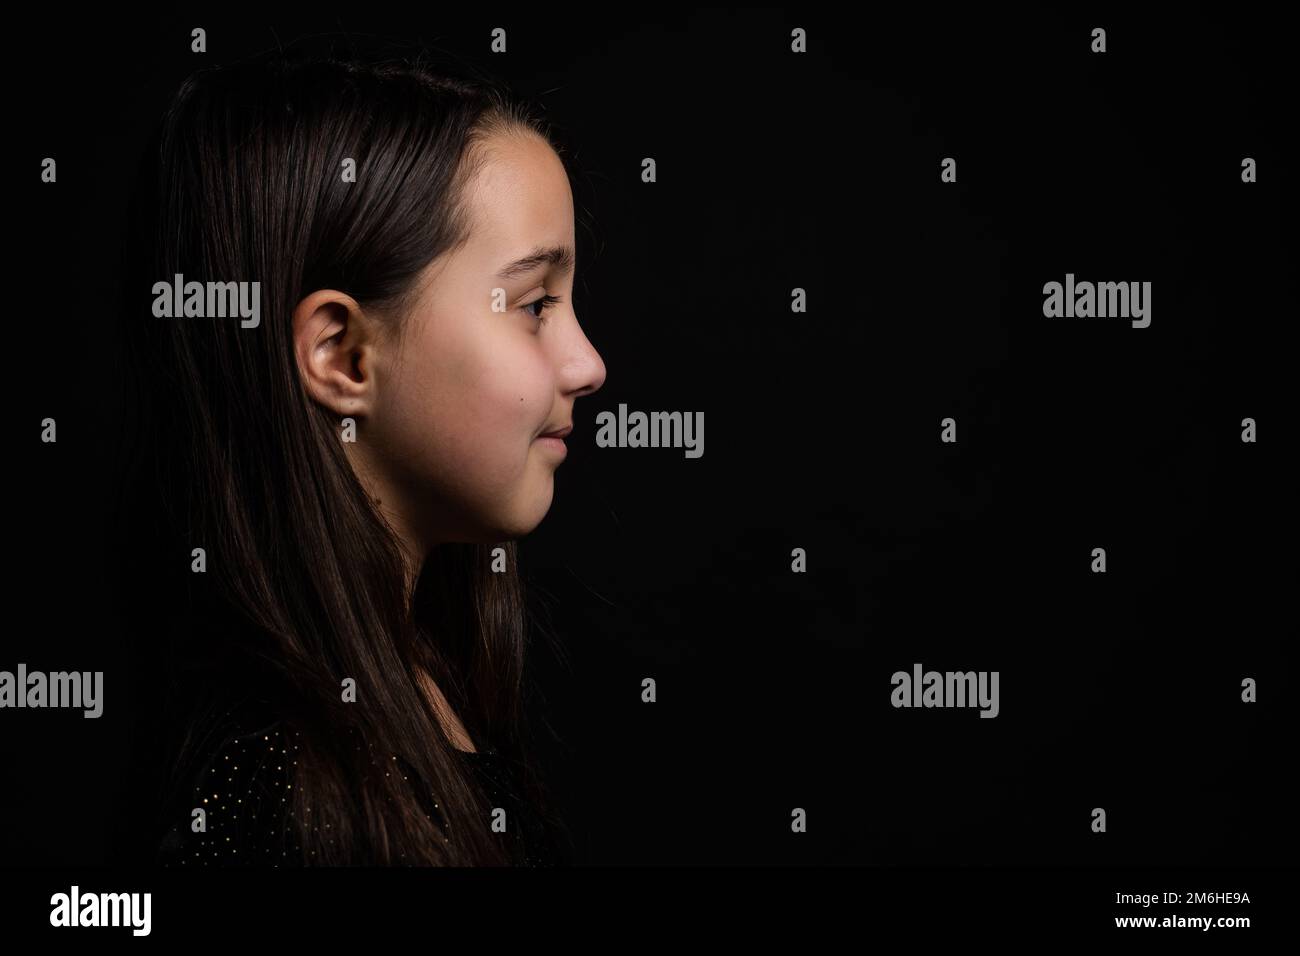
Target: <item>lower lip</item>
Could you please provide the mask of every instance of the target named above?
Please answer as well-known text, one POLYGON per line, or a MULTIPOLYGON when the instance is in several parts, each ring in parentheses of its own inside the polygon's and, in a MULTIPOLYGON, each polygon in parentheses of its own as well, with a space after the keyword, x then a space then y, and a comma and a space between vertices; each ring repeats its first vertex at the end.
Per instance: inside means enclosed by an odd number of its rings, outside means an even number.
POLYGON ((562 456, 567 455, 567 446, 562 438, 547 436, 540 436, 535 440, 542 445, 556 452, 562 456))

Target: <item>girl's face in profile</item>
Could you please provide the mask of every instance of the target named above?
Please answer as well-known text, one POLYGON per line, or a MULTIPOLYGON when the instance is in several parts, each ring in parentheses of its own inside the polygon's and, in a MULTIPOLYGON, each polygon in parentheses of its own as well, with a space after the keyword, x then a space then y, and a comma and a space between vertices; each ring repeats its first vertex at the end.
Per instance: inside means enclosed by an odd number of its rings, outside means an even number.
POLYGON ((417 295, 400 337, 362 320, 356 332, 344 331, 339 321, 306 322, 310 359, 306 374, 319 400, 323 391, 333 409, 358 417, 358 442, 344 444, 358 472, 406 542, 421 553, 443 541, 499 542, 528 533, 543 519, 552 502, 554 474, 566 454, 562 444, 538 437, 574 424, 574 400, 599 389, 605 378, 604 363, 581 329, 572 305, 574 232, 573 200, 563 163, 548 144, 534 136, 497 135, 483 143, 489 158, 465 191, 471 236, 463 246, 432 262, 417 280, 417 295), (560 250, 559 256, 516 264, 545 250, 560 250))

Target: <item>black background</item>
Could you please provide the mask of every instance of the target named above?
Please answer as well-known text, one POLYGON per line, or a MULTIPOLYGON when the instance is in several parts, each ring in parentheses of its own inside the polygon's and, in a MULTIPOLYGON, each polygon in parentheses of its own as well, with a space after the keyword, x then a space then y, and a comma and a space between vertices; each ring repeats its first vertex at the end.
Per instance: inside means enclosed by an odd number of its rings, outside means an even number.
POLYGON ((120 357, 110 318, 129 175, 168 95, 191 70, 313 34, 337 34, 340 44, 423 44, 478 63, 542 102, 576 157, 578 318, 608 367, 605 387, 575 406, 575 431, 548 518, 520 545, 524 571, 549 601, 566 657, 535 661, 563 747, 544 754, 584 864, 1260 864, 1294 859, 1292 614, 1281 589, 1296 573, 1282 510, 1293 416, 1283 414, 1297 256, 1281 225, 1292 170, 1281 144, 1293 110, 1283 99, 1284 32, 1257 14, 1229 20, 1176 13, 1148 22, 1110 13, 953 17, 933 10, 912 20, 804 5, 782 9, 548 11, 240 17, 217 11, 73 21, 55 9, 10 37, 11 189, 10 365, 20 378, 6 581, 10 614, 0 669, 105 671, 105 716, 23 710, 3 712, 1 854, 6 865, 113 864, 130 840, 129 629, 107 525, 120 357), (933 670, 1000 670, 1001 712, 892 709, 890 675, 917 662, 933 670), (1152 281, 1152 321, 1044 319, 1041 287, 1070 273, 1089 281, 1152 281), (705 450, 595 448, 595 415, 622 403, 633 410, 705 412, 705 450), (488 53, 492 27, 508 29, 509 54, 488 53), (39 159, 58 159, 58 185, 39 182, 39 159), (39 443, 39 421, 58 419, 59 443, 39 443), (189 53, 191 27, 207 28, 208 53, 189 53), (939 442, 941 418, 957 419, 959 443, 939 442), (789 52, 792 28, 808 29, 808 54, 789 52), (1107 28, 1108 53, 1089 52, 1092 27, 1107 28), (808 833, 790 833, 791 808, 807 809, 808 833), (1090 573, 1092 548, 1107 548, 1108 573, 1090 573), (1242 678, 1258 680, 1259 703, 1240 702, 1242 678), (940 160, 957 159, 958 183, 940 183, 940 160), (1244 156, 1258 161, 1259 183, 1240 182, 1244 156), (1258 421, 1258 444, 1239 441, 1244 417, 1258 421), (790 573, 794 547, 808 550, 808 573, 790 573), (1107 809, 1107 833, 1090 832, 1092 807, 1107 809), (789 311, 794 287, 807 289, 808 312, 789 311), (658 702, 641 703, 642 678, 657 680, 658 702), (658 182, 640 182, 645 156, 656 158, 658 182))

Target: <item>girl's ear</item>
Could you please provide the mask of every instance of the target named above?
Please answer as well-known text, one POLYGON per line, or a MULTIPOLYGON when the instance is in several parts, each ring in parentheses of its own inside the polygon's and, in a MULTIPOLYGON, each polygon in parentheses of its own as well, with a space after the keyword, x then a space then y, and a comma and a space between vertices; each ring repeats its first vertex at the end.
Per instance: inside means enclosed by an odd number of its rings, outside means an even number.
POLYGON ((302 300, 293 312, 293 341, 300 377, 309 395, 317 402, 340 416, 362 417, 371 413, 375 403, 375 387, 374 364, 377 329, 354 299, 341 291, 328 289, 316 291, 302 300))

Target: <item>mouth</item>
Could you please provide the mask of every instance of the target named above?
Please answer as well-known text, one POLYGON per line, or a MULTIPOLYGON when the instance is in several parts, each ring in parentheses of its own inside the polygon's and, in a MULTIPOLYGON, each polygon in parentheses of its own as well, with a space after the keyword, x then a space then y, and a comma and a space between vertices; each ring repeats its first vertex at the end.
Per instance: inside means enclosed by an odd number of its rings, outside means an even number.
POLYGON ((552 453, 556 454, 562 459, 567 456, 567 446, 564 439, 572 430, 572 424, 565 427, 541 434, 536 439, 538 445, 546 448, 552 453))

